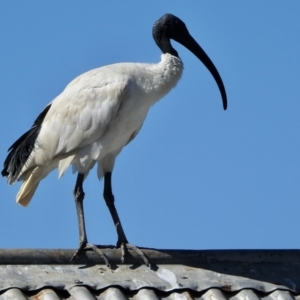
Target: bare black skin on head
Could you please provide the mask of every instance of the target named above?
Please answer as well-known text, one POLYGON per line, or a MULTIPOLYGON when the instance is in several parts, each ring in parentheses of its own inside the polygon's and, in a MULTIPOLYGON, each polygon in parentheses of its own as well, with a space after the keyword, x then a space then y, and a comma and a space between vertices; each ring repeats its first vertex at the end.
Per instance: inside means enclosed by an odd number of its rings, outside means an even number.
POLYGON ((163 53, 168 53, 178 57, 177 51, 173 48, 171 44, 170 39, 177 40, 181 36, 185 36, 189 34, 185 24, 178 18, 170 14, 166 14, 162 17, 157 21, 156 21, 153 27, 153 32, 152 30, 153 37, 156 43, 163 53))
POLYGON ((163 53, 168 53, 177 57, 178 57, 178 53, 172 46, 170 40, 172 39, 186 47, 189 50, 205 65, 210 72, 214 78, 219 88, 222 98, 224 111, 227 109, 227 97, 224 85, 220 75, 213 63, 208 56, 200 46, 194 39, 190 34, 184 22, 177 17, 171 14, 166 14, 154 23, 152 34, 153 32, 153 37, 156 43, 163 53))

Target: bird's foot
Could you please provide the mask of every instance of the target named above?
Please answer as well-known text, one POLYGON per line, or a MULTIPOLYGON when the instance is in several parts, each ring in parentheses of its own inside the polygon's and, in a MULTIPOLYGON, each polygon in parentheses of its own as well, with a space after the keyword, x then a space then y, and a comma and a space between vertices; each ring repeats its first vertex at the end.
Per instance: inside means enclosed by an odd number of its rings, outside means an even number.
POLYGON ((143 251, 138 248, 138 247, 127 242, 123 243, 119 244, 121 245, 116 245, 120 247, 121 253, 121 261, 123 264, 125 259, 126 253, 126 251, 131 250, 138 254, 143 261, 146 266, 150 267, 150 264, 146 256, 143 252, 143 251))
POLYGON ((103 251, 101 250, 96 246, 92 244, 88 243, 80 243, 80 245, 78 249, 74 254, 71 259, 72 262, 78 255, 84 251, 88 250, 92 250, 93 251, 101 257, 105 263, 107 267, 111 268, 111 267, 110 263, 109 263, 107 258, 103 251))

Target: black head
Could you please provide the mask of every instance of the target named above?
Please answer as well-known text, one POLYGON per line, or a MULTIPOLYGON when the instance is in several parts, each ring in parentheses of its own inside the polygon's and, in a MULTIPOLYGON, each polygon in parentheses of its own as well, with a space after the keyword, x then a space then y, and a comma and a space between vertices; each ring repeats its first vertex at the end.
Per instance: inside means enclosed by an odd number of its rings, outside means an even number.
POLYGON ((177 51, 172 47, 170 43, 170 38, 178 42, 189 33, 184 22, 177 17, 171 14, 166 14, 154 23, 152 34, 153 32, 153 37, 155 41, 163 53, 169 53, 178 57, 177 51))
POLYGON ((154 23, 152 34, 153 32, 153 37, 156 43, 163 53, 168 53, 177 57, 178 57, 178 53, 172 46, 170 40, 172 39, 181 44, 191 51, 194 55, 198 57, 211 73, 215 80, 220 90, 222 98, 224 110, 227 108, 227 98, 225 88, 221 78, 216 68, 210 59, 204 51, 200 46, 193 38, 190 34, 184 22, 177 17, 171 14, 166 14, 154 23))

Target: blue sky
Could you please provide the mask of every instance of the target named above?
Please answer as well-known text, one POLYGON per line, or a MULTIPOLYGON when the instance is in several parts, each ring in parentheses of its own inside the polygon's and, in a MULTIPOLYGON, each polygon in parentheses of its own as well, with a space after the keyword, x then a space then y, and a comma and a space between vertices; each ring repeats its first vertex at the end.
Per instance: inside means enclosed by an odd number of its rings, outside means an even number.
MULTIPOLYGON (((184 74, 177 87, 151 109, 141 131, 135 140, 123 150, 117 160, 113 175, 113 188, 119 213, 129 241, 134 244, 147 247, 177 249, 281 249, 300 248, 300 185, 300 156, 299 127, 300 101, 300 44, 299 40, 300 18, 300 2, 266 1, 169 1, 88 1, 2 1, 0 12, 0 57, 1 123, 0 158, 4 161, 8 147, 22 134, 29 129, 39 113, 73 78, 90 69, 117 62, 159 62, 160 52, 153 40, 151 32, 153 23, 166 12, 173 13, 185 22, 190 32, 211 58, 222 76, 228 95, 228 111, 223 111, 219 91, 210 73, 190 52, 177 43, 173 43, 185 65, 184 74)), ((3 177, 0 183, 1 193, 0 248, 78 248, 78 232, 73 192, 76 177, 70 170, 57 181, 57 171, 52 172, 40 185, 29 207, 23 208, 14 203, 20 183, 9 187, 3 177)), ((98 244, 116 244, 116 235, 111 218, 102 198, 103 182, 98 181, 95 168, 90 174, 84 185, 86 197, 84 202, 88 237, 90 242, 98 244)))

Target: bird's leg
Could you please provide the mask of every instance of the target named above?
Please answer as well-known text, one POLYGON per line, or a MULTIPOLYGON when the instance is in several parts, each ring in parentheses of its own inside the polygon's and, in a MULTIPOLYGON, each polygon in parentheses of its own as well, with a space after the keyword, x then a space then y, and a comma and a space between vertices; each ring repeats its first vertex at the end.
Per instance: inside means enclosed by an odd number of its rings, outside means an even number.
POLYGON ((136 252, 143 260, 146 265, 149 266, 149 263, 143 252, 135 246, 128 243, 128 241, 125 234, 119 217, 114 203, 114 196, 112 192, 111 177, 112 174, 113 173, 109 172, 105 174, 104 179, 104 192, 103 194, 106 204, 107 205, 113 220, 117 233, 118 236, 117 247, 120 247, 122 252, 121 260, 122 262, 124 261, 126 248, 129 248, 136 252))
POLYGON ((83 203, 85 192, 84 194, 83 188, 84 174, 78 173, 76 184, 74 190, 74 195, 76 207, 78 221, 79 231, 79 239, 80 241, 78 250, 77 250, 73 256, 72 255, 71 262, 81 251, 90 249, 97 253, 105 262, 108 267, 110 267, 110 265, 104 253, 94 245, 87 242, 87 237, 86 233, 84 215, 83 207, 83 203))
POLYGON ((106 204, 108 207, 114 223, 117 233, 118 236, 117 247, 121 247, 121 244, 128 243, 128 241, 125 234, 123 229, 116 209, 114 203, 114 196, 112 193, 111 178, 111 174, 110 172, 105 174, 104 181, 104 192, 103 194, 106 204))
POLYGON ((87 242, 87 237, 86 233, 84 215, 83 206, 83 202, 85 194, 83 190, 83 186, 84 174, 78 173, 76 184, 74 190, 75 205, 76 205, 77 216, 79 228, 79 236, 80 242, 79 249, 85 247, 85 246, 87 242))

